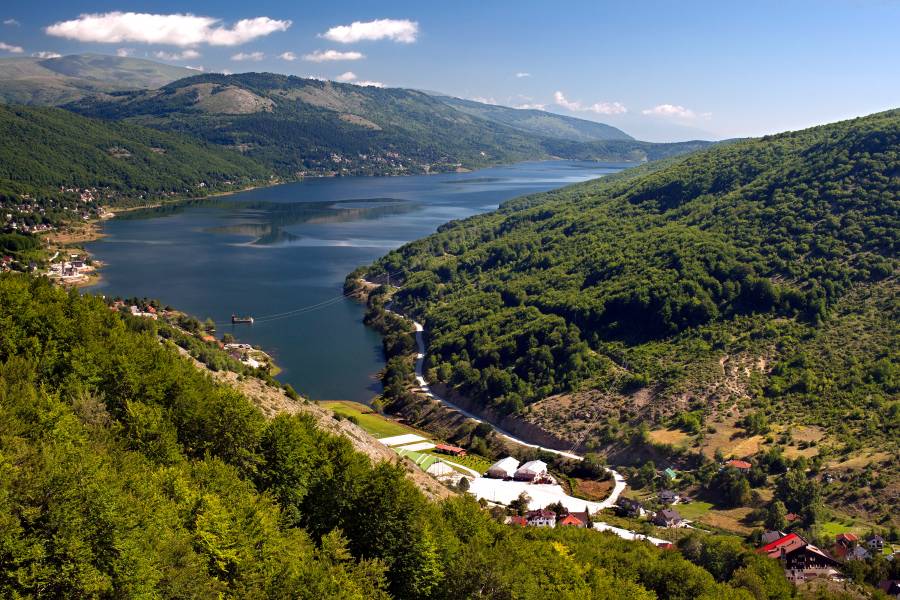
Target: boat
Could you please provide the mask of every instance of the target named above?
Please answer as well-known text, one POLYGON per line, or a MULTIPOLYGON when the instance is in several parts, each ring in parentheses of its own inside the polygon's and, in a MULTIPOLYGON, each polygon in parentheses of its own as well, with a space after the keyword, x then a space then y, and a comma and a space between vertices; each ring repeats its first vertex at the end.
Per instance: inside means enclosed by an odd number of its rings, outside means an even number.
POLYGON ((231 319, 232 324, 253 324, 255 319, 251 316, 246 316, 242 317, 232 314, 231 319))

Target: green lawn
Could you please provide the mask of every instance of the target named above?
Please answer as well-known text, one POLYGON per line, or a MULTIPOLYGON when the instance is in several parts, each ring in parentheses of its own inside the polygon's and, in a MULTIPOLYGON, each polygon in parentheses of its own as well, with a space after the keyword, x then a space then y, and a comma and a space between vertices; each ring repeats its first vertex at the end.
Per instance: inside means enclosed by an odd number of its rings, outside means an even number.
POLYGON ((411 433, 419 434, 427 438, 427 434, 406 425, 397 422, 377 413, 370 408, 362 404, 350 401, 325 401, 319 403, 324 407, 330 409, 336 414, 348 418, 354 418, 358 425, 376 438, 382 438, 411 433))
POLYGON ((709 512, 713 505, 708 502, 694 500, 692 502, 685 504, 678 504, 673 507, 681 514, 681 516, 686 519, 695 520, 709 512))
POLYGON ((436 452, 432 450, 429 453, 444 460, 459 464, 472 469, 482 474, 490 467, 492 463, 490 460, 479 455, 468 454, 463 457, 452 456, 436 452))

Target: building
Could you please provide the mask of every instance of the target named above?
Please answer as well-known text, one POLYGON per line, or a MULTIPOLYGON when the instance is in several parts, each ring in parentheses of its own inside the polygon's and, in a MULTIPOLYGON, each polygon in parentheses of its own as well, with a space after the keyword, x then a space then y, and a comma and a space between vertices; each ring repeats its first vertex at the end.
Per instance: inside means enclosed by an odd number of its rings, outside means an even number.
POLYGON ((767 531, 762 534, 760 540, 761 544, 765 546, 782 538, 786 536, 785 532, 777 531, 767 531))
POLYGON ((518 460, 512 457, 506 457, 499 460, 489 467, 486 473, 486 477, 502 479, 509 479, 513 477, 520 463, 518 460))
POLYGON ((873 534, 867 539, 866 544, 870 551, 876 554, 882 554, 884 549, 885 540, 879 535, 873 534))
POLYGON ((573 513, 569 513, 564 517, 556 524, 559 526, 569 526, 583 528, 587 528, 587 522, 583 521, 577 516, 573 513))
POLYGON ((664 470, 664 475, 669 481, 673 481, 677 479, 678 476, 676 471, 670 467, 664 470))
POLYGON ((836 535, 834 549, 835 554, 840 558, 846 558, 850 553, 858 544, 858 536, 852 533, 841 533, 836 535))
POLYGON ((659 499, 660 503, 664 504, 669 505, 676 503, 678 499, 678 495, 672 490, 664 489, 659 494, 659 499))
POLYGON ((683 520, 678 512, 673 509, 664 509, 657 512, 653 518, 652 522, 657 526, 670 528, 675 527, 679 527, 683 522, 683 520))
POLYGON ((852 560, 860 560, 864 561, 871 558, 871 554, 864 546, 857 545, 848 551, 845 556, 845 560, 849 561, 852 560))
POLYGON ((622 515, 630 517, 643 517, 646 512, 644 508, 640 502, 636 500, 622 496, 620 496, 616 503, 618 510, 622 515))
POLYGON ((507 517, 506 522, 507 524, 515 526, 519 526, 524 527, 528 525, 528 522, 526 518, 522 516, 515 515, 513 516, 507 517))
POLYGON ((514 474, 514 479, 518 481, 534 481, 547 475, 547 465, 542 461, 538 460, 534 460, 525 463, 516 470, 514 474))
POLYGON ((733 468, 743 473, 746 473, 750 471, 752 467, 751 463, 743 460, 732 459, 726 462, 725 465, 727 467, 733 468))
POLYGON ((540 509, 527 512, 526 517, 528 525, 536 527, 555 527, 556 523, 556 512, 545 509, 540 509))
POLYGON ((756 552, 780 561, 789 579, 795 582, 817 577, 824 577, 831 578, 839 575, 839 563, 825 552, 794 533, 792 533, 760 548, 756 552))
POLYGON ((439 443, 435 445, 434 450, 436 452, 461 457, 466 455, 466 450, 460 447, 454 446, 449 444, 439 443))

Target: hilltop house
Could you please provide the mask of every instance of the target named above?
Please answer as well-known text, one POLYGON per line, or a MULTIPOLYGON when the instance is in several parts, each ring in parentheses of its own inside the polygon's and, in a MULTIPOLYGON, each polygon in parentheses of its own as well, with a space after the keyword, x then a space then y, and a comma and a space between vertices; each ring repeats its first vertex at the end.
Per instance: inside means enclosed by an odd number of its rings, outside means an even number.
POLYGON ((644 508, 640 502, 636 500, 622 496, 620 496, 616 503, 618 510, 622 515, 630 517, 643 517, 646 512, 644 508))
POLYGON ((519 461, 512 457, 506 457, 499 460, 489 467, 485 475, 485 476, 490 478, 507 479, 513 478, 514 475, 519 465, 519 461))
POLYGON ((747 473, 751 470, 752 466, 749 462, 743 460, 731 459, 733 460, 728 460, 725 464, 726 467, 733 468, 743 473, 747 473))
POLYGON ((548 527, 553 528, 556 524, 556 513, 550 510, 544 509, 540 509, 536 510, 526 512, 526 517, 528 525, 536 527, 548 527))
POLYGON ((518 481, 527 481, 532 482, 547 475, 547 464, 539 460, 534 460, 525 463, 516 470, 514 474, 514 479, 518 481))
POLYGON ((682 526, 683 520, 678 512, 673 509, 664 509, 657 512, 651 521, 657 526, 670 528, 682 526))
POLYGON ((831 578, 839 575, 838 567, 839 563, 825 552, 807 541, 794 532, 758 549, 757 552, 780 561, 789 579, 795 582, 817 577, 824 577, 831 578))

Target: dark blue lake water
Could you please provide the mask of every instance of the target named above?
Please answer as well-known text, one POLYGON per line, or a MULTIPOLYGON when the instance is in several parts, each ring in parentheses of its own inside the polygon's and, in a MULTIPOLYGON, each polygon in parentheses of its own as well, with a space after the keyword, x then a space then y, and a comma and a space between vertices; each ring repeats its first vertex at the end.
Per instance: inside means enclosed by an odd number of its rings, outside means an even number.
POLYGON ((259 321, 251 326, 219 325, 218 334, 232 331, 239 340, 263 346, 284 370, 279 377, 313 399, 343 399, 367 402, 381 390, 375 375, 384 366, 379 336, 362 325, 363 306, 341 296, 345 275, 405 243, 430 234, 442 223, 495 209, 500 203, 518 196, 548 190, 619 171, 624 166, 568 161, 525 163, 460 174, 383 178, 362 177, 308 180, 185 205, 125 213, 104 225, 106 237, 88 245, 89 251, 108 265, 102 271, 103 280, 90 291, 108 295, 152 297, 204 319, 227 322, 232 313, 253 315, 259 321))

